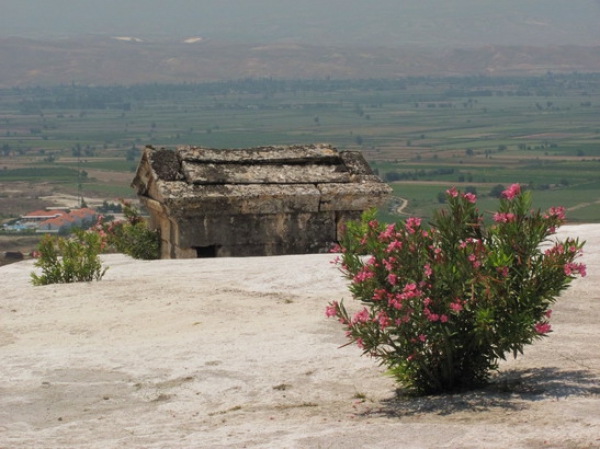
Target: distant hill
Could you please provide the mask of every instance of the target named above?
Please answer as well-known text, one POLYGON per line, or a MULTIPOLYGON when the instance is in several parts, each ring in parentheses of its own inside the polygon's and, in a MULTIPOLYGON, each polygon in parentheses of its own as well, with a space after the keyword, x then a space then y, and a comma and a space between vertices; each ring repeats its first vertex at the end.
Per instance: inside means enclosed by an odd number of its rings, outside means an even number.
POLYGON ((95 35, 129 36, 144 39, 199 36, 210 39, 234 42, 293 43, 305 45, 384 47, 396 48, 403 45, 453 48, 476 47, 488 45, 546 46, 565 45, 600 46, 600 0, 594 0, 368 0, 251 0, 175 0, 171 1, 149 0, 106 1, 58 0, 46 1, 24 0, 3 0, 0 18, 0 36, 39 37, 69 37, 86 34, 95 35))
POLYGON ((377 47, 336 47, 278 43, 259 45, 220 42, 208 39, 188 38, 186 42, 147 41, 125 36, 117 38, 97 37, 74 38, 50 41, 43 41, 20 38, 0 38, 0 86, 5 87, 78 83, 103 85, 163 82, 197 82, 230 79, 271 77, 288 79, 325 78, 381 78, 430 75, 529 75, 549 72, 600 72, 600 47, 564 46, 539 47, 527 46, 489 46, 461 49, 439 49, 416 47, 387 48, 377 47))

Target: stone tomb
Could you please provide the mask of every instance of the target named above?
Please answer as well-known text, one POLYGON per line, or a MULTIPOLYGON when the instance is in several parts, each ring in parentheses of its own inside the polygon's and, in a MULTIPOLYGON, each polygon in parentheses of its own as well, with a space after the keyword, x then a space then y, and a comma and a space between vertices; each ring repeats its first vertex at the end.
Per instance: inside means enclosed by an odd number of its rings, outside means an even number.
POLYGON ((304 146, 283 146, 224 150, 185 146, 173 150, 148 147, 144 150, 132 185, 150 214, 150 226, 161 231, 161 258, 183 258, 241 256, 261 256, 325 252, 337 240, 342 224, 347 220, 359 218, 364 210, 380 205, 392 190, 375 175, 359 152, 349 151, 340 152, 328 145, 308 145, 304 146))

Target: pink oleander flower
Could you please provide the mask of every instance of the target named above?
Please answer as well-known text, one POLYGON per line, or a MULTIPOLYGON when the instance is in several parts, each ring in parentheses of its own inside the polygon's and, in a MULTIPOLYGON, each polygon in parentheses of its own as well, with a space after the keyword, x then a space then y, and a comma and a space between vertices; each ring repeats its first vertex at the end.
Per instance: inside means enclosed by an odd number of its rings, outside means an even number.
POLYGON ((391 324, 391 320, 387 314, 383 311, 379 311, 378 313, 377 320, 382 330, 390 326, 391 324))
POLYGON ((397 283, 397 275, 390 273, 387 278, 388 282, 392 285, 396 285, 397 283))
POLYGON ((394 251, 395 250, 400 250, 402 247, 402 242, 397 240, 393 240, 387 247, 385 251, 389 253, 394 251))
POLYGON ((333 317, 337 315, 338 302, 336 301, 335 301, 326 307, 326 317, 328 318, 333 317))
POLYGON ((415 228, 419 227, 421 223, 421 219, 417 217, 411 217, 406 220, 406 229, 410 234, 414 234, 415 232, 415 228))
POLYGON ((359 323, 365 323, 369 321, 370 319, 369 311, 365 308, 364 307, 361 311, 354 314, 351 321, 353 325, 359 323))
POLYGON ((421 342, 425 342, 427 340, 427 336, 423 334, 420 334, 418 337, 418 338, 421 342))
POLYGON ((564 245, 560 244, 556 244, 555 246, 546 250, 544 254, 547 256, 554 255, 556 255, 564 253, 565 249, 564 250, 564 245))
POLYGON ((407 283, 404 288, 404 292, 413 292, 418 289, 416 283, 407 283))
POLYGON ((450 309, 453 311, 458 313, 459 312, 463 310, 463 307, 460 301, 460 299, 457 299, 456 302, 453 302, 449 304, 450 309))
POLYGON ((447 315, 443 314, 440 317, 440 322, 445 323, 449 320, 448 319, 447 315))
POLYGON ((569 276, 573 275, 578 274, 584 277, 587 275, 586 266, 585 264, 579 263, 567 263, 564 267, 564 271, 565 275, 569 276))
POLYGON ((428 320, 432 322, 436 322, 439 321, 440 318, 438 314, 432 313, 430 309, 426 306, 423 309, 423 314, 428 320))
POLYGON ((548 309, 544 314, 548 319, 550 319, 552 315, 552 309, 548 309))
POLYGON ((478 268, 481 266, 481 262, 477 260, 477 258, 475 254, 472 254, 468 256, 468 258, 474 268, 478 268))
POLYGON ((535 325, 535 330, 537 334, 546 334, 550 332, 551 330, 551 325, 548 323, 538 323, 536 324, 535 325))
POLYGON ((433 273, 431 267, 429 263, 424 265, 424 273, 426 277, 430 277, 432 274, 433 273))
POLYGON ((427 318, 432 322, 437 322, 440 318, 440 316, 438 314, 430 313, 428 315, 427 313, 427 318))
POLYGON ((507 277, 509 272, 509 268, 507 267, 497 267, 497 271, 500 275, 500 276, 504 278, 507 277))
POLYGON ((502 213, 496 212, 493 217, 494 221, 500 223, 505 223, 510 222, 515 220, 516 216, 512 213, 502 213))
POLYGON ((402 301, 397 298, 389 298, 388 301, 388 306, 393 308, 397 310, 402 310, 403 306, 402 301))
POLYGON ((382 262, 386 269, 386 270, 390 272, 393 271, 394 267, 394 264, 397 260, 393 257, 388 258, 390 259, 383 259, 382 262))
POLYGON ((457 187, 453 187, 445 192, 447 193, 447 194, 455 198, 458 196, 458 192, 456 188, 457 187))
POLYGON ((467 193, 462 196, 469 202, 472 203, 476 203, 477 198, 475 197, 477 196, 471 193, 467 193))
POLYGON ((502 192, 502 196, 507 199, 511 200, 512 199, 521 193, 521 186, 518 184, 512 184, 509 188, 502 192))
POLYGON ((555 218, 560 220, 564 220, 565 218, 565 208, 563 207, 551 207, 548 211, 544 216, 544 218, 548 219, 549 218, 555 218))
POLYGON ((357 346, 361 349, 364 349, 364 343, 363 339, 359 337, 360 338, 357 338, 356 342, 357 346))
POLYGON ((395 231, 395 224, 392 224, 388 225, 385 231, 380 233, 379 236, 379 241, 382 242, 390 239, 394 237, 396 232, 395 231))
POLYGON ((375 289, 374 292, 372 299, 374 301, 379 301, 383 300, 386 296, 387 293, 385 289, 381 288, 377 289, 375 289))
POLYGON ((374 277, 374 273, 367 268, 369 267, 364 267, 363 269, 354 276, 353 281, 356 283, 361 283, 365 281, 374 277))

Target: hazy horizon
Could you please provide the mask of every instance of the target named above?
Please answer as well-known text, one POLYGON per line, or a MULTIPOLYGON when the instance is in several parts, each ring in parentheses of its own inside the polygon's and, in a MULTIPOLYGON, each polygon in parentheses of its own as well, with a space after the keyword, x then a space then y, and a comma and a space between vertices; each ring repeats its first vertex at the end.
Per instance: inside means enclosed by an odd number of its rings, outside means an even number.
POLYGON ((600 0, 579 0, 575 2, 556 0, 505 0, 498 2, 483 0, 422 0, 417 3, 412 0, 305 0, 301 2, 290 0, 173 0, 166 2, 155 0, 105 0, 101 3, 96 0, 1 0, 0 37, 15 36, 37 38, 56 38, 86 35, 131 36, 146 39, 176 39, 194 36, 220 40, 266 42, 294 42, 302 44, 388 46, 416 45, 437 46, 528 45, 571 45, 600 46, 600 33, 597 28, 600 17, 600 0))

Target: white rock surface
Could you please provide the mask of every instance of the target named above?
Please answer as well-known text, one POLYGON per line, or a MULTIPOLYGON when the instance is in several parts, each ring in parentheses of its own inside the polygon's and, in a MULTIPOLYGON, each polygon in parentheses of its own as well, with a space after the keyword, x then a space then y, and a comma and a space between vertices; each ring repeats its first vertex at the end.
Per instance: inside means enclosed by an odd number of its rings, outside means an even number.
POLYGON ((345 282, 331 263, 332 255, 153 261, 137 261, 121 255, 104 256, 108 271, 102 282, 34 287, 30 284, 31 260, 0 268, 0 447, 13 448, 456 448, 559 448, 600 447, 600 252, 600 225, 562 227, 560 235, 579 236, 588 240, 584 260, 588 265, 588 277, 576 281, 555 306, 550 337, 527 348, 524 356, 504 363, 501 372, 511 380, 512 391, 486 390, 461 395, 395 400, 394 383, 372 359, 361 357, 359 348, 347 345, 340 323, 325 318, 324 309, 329 300, 349 299, 345 282))

